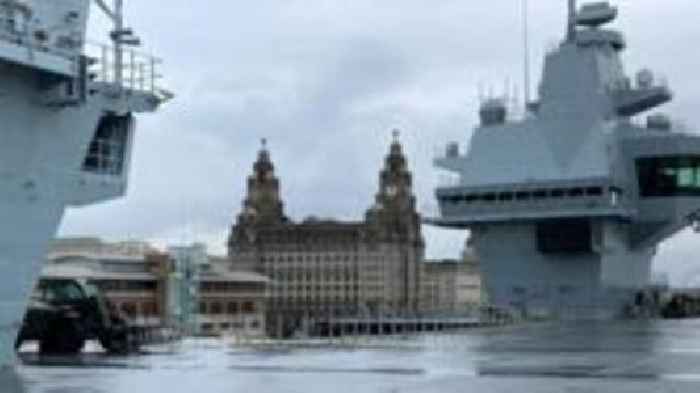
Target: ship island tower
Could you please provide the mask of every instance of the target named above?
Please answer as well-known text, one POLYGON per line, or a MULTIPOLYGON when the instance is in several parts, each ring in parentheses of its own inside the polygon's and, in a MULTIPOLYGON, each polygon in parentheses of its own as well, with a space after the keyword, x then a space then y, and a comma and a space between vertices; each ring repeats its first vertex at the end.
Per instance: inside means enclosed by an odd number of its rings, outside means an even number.
MULTIPOLYGON (((14 345, 31 294, 44 263, 49 241, 54 235, 67 207, 80 207, 123 196, 127 188, 136 114, 155 111, 173 95, 158 87, 158 59, 140 54, 132 49, 141 42, 123 22, 123 0, 114 0, 109 6, 105 0, 1 0, 0 5, 0 132, 0 276, 0 369, 14 365, 14 345), (115 25, 110 35, 113 46, 87 46, 86 33, 91 7, 99 8, 115 25)), ((65 340, 56 340, 47 351, 66 352, 65 340)), ((73 331, 62 330, 62 334, 77 334, 73 331)))
POLYGON ((445 156, 436 160, 436 165, 457 175, 457 181, 435 190, 442 214, 430 223, 449 228, 469 229, 480 261, 490 301, 498 306, 565 318, 608 317, 618 315, 623 306, 631 301, 635 293, 649 284, 652 259, 660 242, 697 221, 697 212, 700 207, 700 137, 681 131, 663 114, 645 114, 672 99, 671 90, 648 70, 639 71, 633 79, 626 75, 620 57, 627 45, 622 33, 605 27, 617 17, 617 9, 606 2, 596 2, 579 8, 570 0, 567 33, 560 45, 546 56, 538 101, 529 103, 527 115, 523 121, 509 122, 505 104, 497 99, 484 102, 480 110, 481 124, 475 129, 467 153, 462 155, 457 144, 448 145, 445 156))

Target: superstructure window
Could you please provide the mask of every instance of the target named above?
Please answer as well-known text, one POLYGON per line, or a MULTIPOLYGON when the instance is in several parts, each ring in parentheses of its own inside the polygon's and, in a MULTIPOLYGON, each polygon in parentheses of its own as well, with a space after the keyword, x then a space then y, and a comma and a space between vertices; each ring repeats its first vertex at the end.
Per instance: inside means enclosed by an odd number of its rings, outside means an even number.
POLYGON ((600 187, 590 187, 586 188, 586 195, 589 196, 602 196, 603 192, 602 188, 600 187))
POLYGON ((531 194, 528 192, 522 191, 516 193, 516 199, 519 200, 528 200, 531 198, 531 194))
POLYGON ((547 198, 547 191, 545 190, 537 190, 533 192, 533 195, 534 199, 543 199, 547 198))
POLYGON ((496 200, 497 199, 496 194, 492 193, 490 193, 482 196, 482 199, 487 202, 492 202, 496 200))
POLYGON ((124 169, 131 128, 132 120, 130 116, 105 115, 99 122, 97 129, 89 146, 83 165, 84 171, 101 175, 121 175, 124 169))
POLYGON ((663 157, 654 157, 637 159, 636 163, 640 195, 646 197, 700 196, 700 156, 667 156, 663 157))
POLYGON ((479 196, 477 195, 467 195, 464 197, 464 201, 468 203, 472 203, 478 200, 479 198, 479 196))
POLYGON ((499 201, 512 201, 514 198, 514 194, 511 192, 502 192, 504 193, 500 193, 498 197, 499 201))
POLYGON ((555 189, 551 191, 551 197, 554 198, 563 198, 565 195, 565 190, 563 189, 555 189))

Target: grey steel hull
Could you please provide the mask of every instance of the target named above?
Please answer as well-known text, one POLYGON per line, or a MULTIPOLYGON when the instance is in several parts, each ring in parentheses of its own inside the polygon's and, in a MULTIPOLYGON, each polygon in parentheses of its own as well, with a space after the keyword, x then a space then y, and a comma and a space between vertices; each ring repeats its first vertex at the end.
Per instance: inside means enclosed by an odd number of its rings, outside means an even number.
POLYGON ((3 219, 0 226, 0 277, 3 277, 3 283, 0 287, 0 367, 9 365, 13 363, 14 342, 23 317, 30 294, 42 268, 49 240, 53 237, 64 211, 63 207, 56 204, 40 204, 28 202, 10 202, 0 199, 0 215, 3 219))
POLYGON ((28 299, 42 267, 49 241, 55 234, 67 206, 91 193, 91 188, 81 170, 85 155, 102 112, 99 102, 74 108, 53 108, 42 104, 40 92, 29 81, 36 80, 36 74, 26 68, 0 63, 0 85, 7 96, 0 108, 0 208, 0 276, 2 280, 0 287, 0 367, 12 365, 15 338, 23 317, 28 299))
POLYGON ((635 293, 649 286, 653 249, 645 249, 634 251, 615 252, 610 234, 601 234, 601 245, 592 253, 583 253, 562 258, 557 255, 544 255, 535 248, 535 223, 523 223, 519 225, 490 225, 485 229, 473 231, 473 241, 480 260, 484 283, 490 303, 501 307, 513 309, 528 314, 566 319, 604 319, 619 316, 624 306, 633 302, 635 293))

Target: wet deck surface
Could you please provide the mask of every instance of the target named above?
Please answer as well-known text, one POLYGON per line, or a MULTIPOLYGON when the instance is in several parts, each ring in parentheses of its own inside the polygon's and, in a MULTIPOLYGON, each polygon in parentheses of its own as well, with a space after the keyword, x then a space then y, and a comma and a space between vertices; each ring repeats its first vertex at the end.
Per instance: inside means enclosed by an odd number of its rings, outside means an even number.
POLYGON ((309 346, 250 348, 223 344, 215 340, 196 340, 153 349, 146 354, 124 358, 112 358, 97 354, 86 354, 76 358, 42 358, 34 354, 23 354, 16 373, 0 374, 0 391, 13 393, 127 393, 166 391, 176 393, 265 392, 393 392, 564 392, 569 393, 604 392, 700 392, 700 321, 663 321, 646 323, 583 323, 563 325, 535 324, 526 326, 474 331, 450 335, 416 337, 367 342, 345 342, 339 347, 309 346))

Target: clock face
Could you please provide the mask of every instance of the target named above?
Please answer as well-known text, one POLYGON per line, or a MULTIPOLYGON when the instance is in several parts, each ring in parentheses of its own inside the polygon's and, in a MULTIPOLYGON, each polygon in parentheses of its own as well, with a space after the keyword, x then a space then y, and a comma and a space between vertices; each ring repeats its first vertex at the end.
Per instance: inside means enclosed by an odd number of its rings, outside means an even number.
POLYGON ((391 197, 392 197, 397 195, 398 191, 397 187, 393 186, 388 186, 386 190, 386 194, 391 197))

